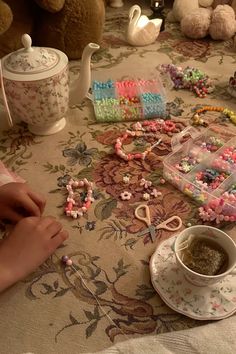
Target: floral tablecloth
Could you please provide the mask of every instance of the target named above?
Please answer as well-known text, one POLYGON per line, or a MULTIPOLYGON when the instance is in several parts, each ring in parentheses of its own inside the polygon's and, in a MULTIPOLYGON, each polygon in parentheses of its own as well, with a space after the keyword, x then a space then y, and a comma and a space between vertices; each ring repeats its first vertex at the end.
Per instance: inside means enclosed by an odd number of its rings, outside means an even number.
MULTIPOLYGON (((48 200, 45 213, 59 217, 71 235, 69 240, 36 271, 25 280, 15 285, 0 296, 0 353, 16 354, 30 352, 37 354, 84 353, 100 350, 125 339, 189 328, 203 323, 178 314, 166 306, 154 290, 150 281, 149 260, 158 244, 173 234, 167 231, 158 231, 156 242, 152 244, 148 236, 138 237, 138 233, 146 226, 134 218, 134 209, 140 203, 142 194, 140 179, 147 178, 162 193, 162 197, 152 198, 149 202, 153 224, 177 214, 183 219, 184 227, 189 223, 196 224, 200 222, 197 205, 169 184, 161 184, 163 158, 171 151, 171 136, 163 134, 161 142, 144 161, 123 161, 114 154, 113 142, 131 123, 96 124, 91 102, 86 100, 80 105, 69 108, 66 128, 54 135, 43 137, 31 135, 23 123, 16 124, 12 130, 2 129, 0 139, 0 158, 7 166, 29 182, 32 188, 45 194, 48 200), (79 179, 86 178, 94 182, 94 203, 85 216, 75 220, 64 215, 63 208, 66 197, 66 185, 71 176, 79 179), (129 190, 133 196, 129 201, 121 201, 120 194, 125 188, 123 177, 128 174, 130 178, 129 190), (63 254, 69 255, 75 264, 73 269, 63 267, 59 261, 63 254), (97 296, 100 305, 91 294, 88 288, 97 296)), ((188 125, 197 105, 218 105, 236 110, 235 100, 227 92, 228 81, 235 69, 236 57, 231 48, 232 42, 214 42, 208 39, 191 41, 181 35, 179 25, 166 23, 166 29, 152 45, 138 48, 127 45, 124 35, 128 17, 128 3, 124 9, 108 9, 103 41, 100 51, 93 56, 93 78, 121 78, 128 74, 147 76, 154 72, 158 72, 160 64, 167 63, 198 67, 215 80, 216 90, 204 99, 196 98, 194 94, 184 90, 172 91, 165 81, 168 104, 167 108, 168 118, 175 120, 178 132, 188 125)), ((228 129, 234 129, 233 124, 218 114, 206 114, 205 118, 208 123, 214 122, 228 129)), ((152 141, 139 138, 134 141, 133 150, 141 150, 152 141)), ((72 80, 78 76, 80 67, 79 62, 70 62, 70 75, 72 80)), ((232 224, 224 227, 232 236, 235 231, 232 224)), ((2 235, 5 229, 2 224, 2 235)))

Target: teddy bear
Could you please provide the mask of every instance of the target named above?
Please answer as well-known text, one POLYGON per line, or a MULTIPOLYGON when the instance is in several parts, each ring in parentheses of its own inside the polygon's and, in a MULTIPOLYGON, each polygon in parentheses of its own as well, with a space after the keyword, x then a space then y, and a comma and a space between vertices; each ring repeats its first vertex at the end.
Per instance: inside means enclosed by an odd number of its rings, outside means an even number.
POLYGON ((182 18, 187 14, 195 10, 198 10, 200 6, 201 7, 206 8, 212 6, 214 0, 175 0, 173 4, 173 6, 172 10, 168 13, 167 17, 167 21, 172 22, 181 22, 182 18))
POLYGON ((24 33, 28 33, 32 38, 33 45, 57 48, 65 53, 69 59, 80 59, 84 48, 90 42, 101 43, 101 41, 105 19, 105 5, 104 0, 0 0, 0 57, 5 55, 22 47, 21 38, 24 33))
POLYGON ((200 8, 191 12, 182 18, 181 23, 181 30, 184 35, 190 38, 195 39, 205 38, 209 34, 213 40, 229 40, 235 35, 236 31, 236 24, 235 13, 232 7, 228 5, 218 5, 215 9, 211 8, 200 8))

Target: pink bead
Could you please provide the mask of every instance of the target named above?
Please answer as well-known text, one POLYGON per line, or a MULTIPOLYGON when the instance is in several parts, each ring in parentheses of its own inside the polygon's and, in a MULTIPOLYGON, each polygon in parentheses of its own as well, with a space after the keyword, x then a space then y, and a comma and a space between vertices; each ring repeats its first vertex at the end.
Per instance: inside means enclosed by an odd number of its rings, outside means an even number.
POLYGON ((73 263, 71 259, 68 259, 66 262, 67 267, 68 266, 72 266, 73 263))

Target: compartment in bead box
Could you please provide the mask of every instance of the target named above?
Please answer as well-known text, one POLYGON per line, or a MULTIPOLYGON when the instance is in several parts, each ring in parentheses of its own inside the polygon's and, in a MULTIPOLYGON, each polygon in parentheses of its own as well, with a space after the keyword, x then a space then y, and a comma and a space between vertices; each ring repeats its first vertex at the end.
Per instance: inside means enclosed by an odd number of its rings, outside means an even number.
POLYGON ((226 131, 212 126, 203 134, 199 133, 195 128, 189 127, 179 134, 173 137, 172 146, 173 152, 166 157, 163 162, 164 167, 163 174, 166 179, 185 194, 192 198, 201 205, 212 205, 212 207, 221 208, 223 213, 227 213, 226 222, 229 215, 232 221, 236 221, 236 133, 226 131), (180 143, 180 138, 187 134, 191 134, 191 138, 183 144, 180 143))
POLYGON ((100 122, 117 121, 127 121, 160 118, 165 118, 166 110, 166 101, 164 89, 159 78, 148 80, 137 79, 127 80, 112 80, 110 79, 105 82, 94 80, 92 84, 92 90, 93 102, 96 120, 100 122))

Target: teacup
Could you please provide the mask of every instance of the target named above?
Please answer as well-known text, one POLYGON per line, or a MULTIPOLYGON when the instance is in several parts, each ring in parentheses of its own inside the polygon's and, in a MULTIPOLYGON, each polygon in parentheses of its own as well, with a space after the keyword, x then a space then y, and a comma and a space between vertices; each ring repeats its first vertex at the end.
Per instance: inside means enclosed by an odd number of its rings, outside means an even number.
POLYGON ((182 231, 177 237, 173 248, 176 256, 176 260, 179 267, 184 274, 186 279, 191 283, 197 286, 208 286, 216 283, 220 281, 230 274, 236 274, 236 245, 234 241, 224 232, 216 228, 208 226, 203 225, 199 225, 190 227, 182 231), (228 261, 227 268, 224 272, 216 275, 206 275, 198 273, 194 271, 189 268, 182 262, 181 257, 181 250, 186 243, 189 239, 190 235, 193 235, 194 239, 201 238, 205 238, 209 240, 213 241, 219 245, 224 250, 228 257, 228 261))

